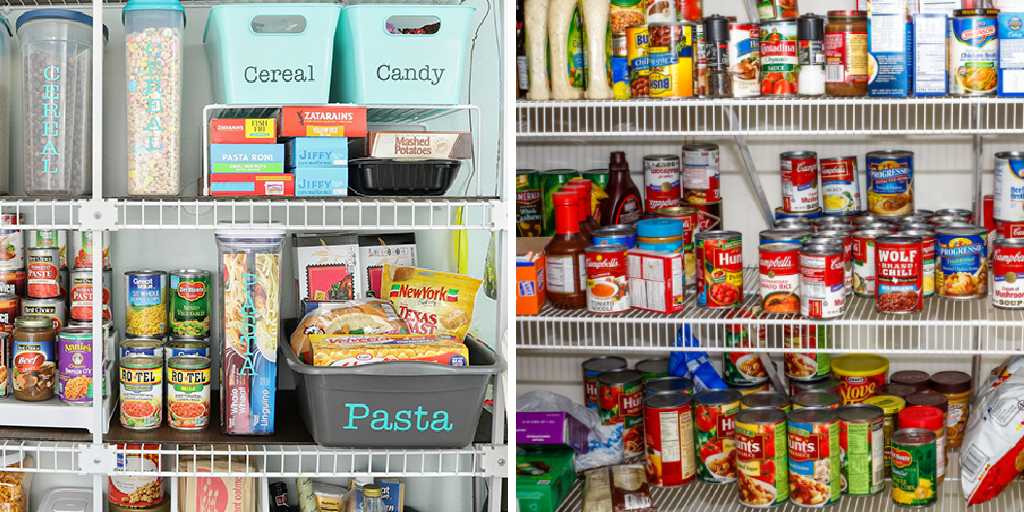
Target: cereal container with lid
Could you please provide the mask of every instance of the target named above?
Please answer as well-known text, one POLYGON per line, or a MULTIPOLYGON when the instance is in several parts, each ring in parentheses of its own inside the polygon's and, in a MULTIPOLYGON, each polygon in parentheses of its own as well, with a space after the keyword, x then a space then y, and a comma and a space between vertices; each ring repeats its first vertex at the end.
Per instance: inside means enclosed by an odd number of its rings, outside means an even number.
MULTIPOLYGON (((0 15, 0 123, 7 127, 10 114, 11 99, 9 95, 10 79, 10 57, 13 33, 9 21, 4 17, 0 15)), ((9 137, 0 137, 0 195, 7 195, 9 191, 9 137)))
POLYGON ((128 194, 133 195, 177 195, 179 191, 179 172, 181 141, 181 122, 183 55, 184 50, 182 39, 185 23, 185 11, 178 0, 130 0, 124 8, 122 19, 125 29, 127 103, 128 171, 128 194))

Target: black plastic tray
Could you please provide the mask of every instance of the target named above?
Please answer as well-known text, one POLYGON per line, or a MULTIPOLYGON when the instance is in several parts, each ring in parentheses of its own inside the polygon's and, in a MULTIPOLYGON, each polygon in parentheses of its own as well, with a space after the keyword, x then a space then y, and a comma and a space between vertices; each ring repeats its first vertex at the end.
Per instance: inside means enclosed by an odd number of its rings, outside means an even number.
POLYGON ((393 196, 400 195, 423 196, 437 196, 444 195, 454 182, 462 163, 458 160, 440 159, 409 161, 373 158, 358 158, 349 161, 349 187, 359 195, 372 196, 393 196))

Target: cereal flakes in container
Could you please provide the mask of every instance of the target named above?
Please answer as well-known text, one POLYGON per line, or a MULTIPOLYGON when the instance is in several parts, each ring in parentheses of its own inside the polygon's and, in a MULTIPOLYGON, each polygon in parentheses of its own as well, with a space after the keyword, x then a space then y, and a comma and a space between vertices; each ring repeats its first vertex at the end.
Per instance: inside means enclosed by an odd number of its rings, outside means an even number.
POLYGON ((20 468, 34 468, 34 462, 31 456, 17 451, 10 451, 0 458, 0 466, 5 469, 0 471, 0 509, 9 512, 26 512, 34 472, 23 472, 20 468))

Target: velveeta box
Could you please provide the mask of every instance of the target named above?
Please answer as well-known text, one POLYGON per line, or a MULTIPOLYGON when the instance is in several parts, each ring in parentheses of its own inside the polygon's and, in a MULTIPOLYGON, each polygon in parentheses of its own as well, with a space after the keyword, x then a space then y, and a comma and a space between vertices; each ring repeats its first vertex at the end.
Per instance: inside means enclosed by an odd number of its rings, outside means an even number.
POLYGON ((367 133, 367 122, 366 109, 362 107, 320 106, 286 106, 281 108, 280 116, 281 124, 281 137, 364 137, 367 133))

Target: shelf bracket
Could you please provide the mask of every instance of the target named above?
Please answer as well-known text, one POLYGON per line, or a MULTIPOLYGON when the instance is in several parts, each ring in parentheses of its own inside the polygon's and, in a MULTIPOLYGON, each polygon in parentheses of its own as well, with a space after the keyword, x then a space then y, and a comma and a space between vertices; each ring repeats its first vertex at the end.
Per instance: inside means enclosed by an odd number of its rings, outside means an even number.
MULTIPOLYGON (((772 229, 774 222, 774 218, 771 206, 768 202, 766 196, 755 167, 752 156, 744 136, 740 135, 734 136, 742 158, 749 180, 755 191, 758 200, 762 215, 766 223, 767 229, 772 229)), ((734 107, 727 105, 724 109, 728 116, 731 126, 735 129, 739 130, 739 124, 735 112, 734 107)))
POLYGON ((509 229, 509 216, 505 206, 505 202, 500 200, 493 200, 489 202, 492 206, 492 224, 491 231, 498 231, 509 229))
POLYGON ((89 230, 116 231, 118 228, 118 212, 115 199, 93 199, 88 201, 84 201, 80 203, 79 216, 80 229, 89 230))
POLYGON ((477 449, 481 452, 479 458, 479 469, 483 472, 486 477, 508 477, 508 445, 477 445, 477 449))
POLYGON ((84 444, 80 446, 79 460, 82 474, 110 474, 116 466, 117 460, 117 454, 108 444, 84 444))

